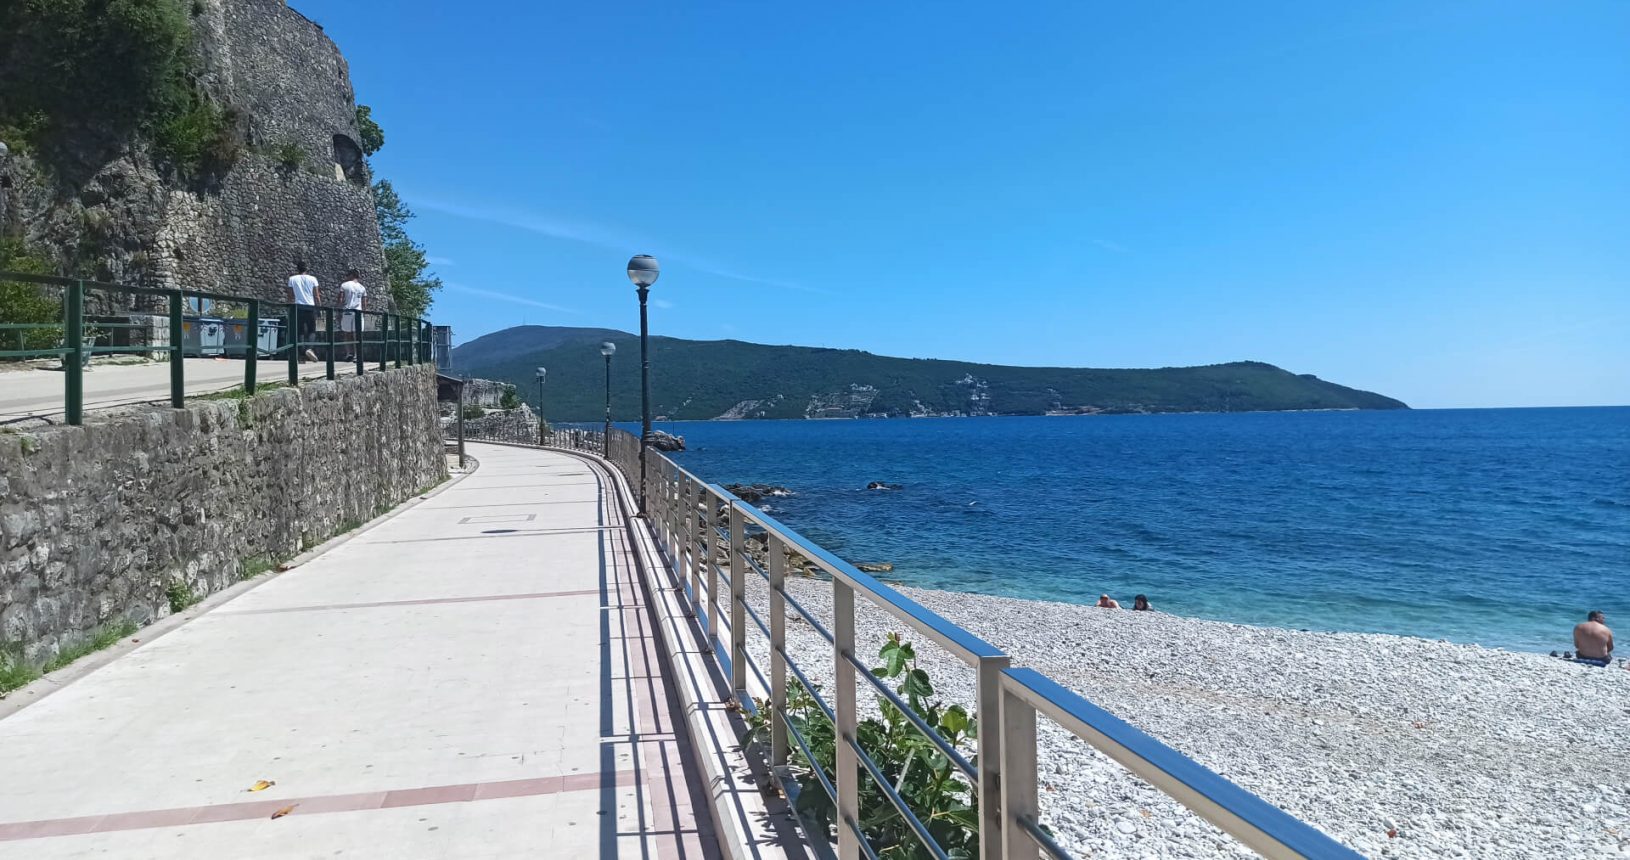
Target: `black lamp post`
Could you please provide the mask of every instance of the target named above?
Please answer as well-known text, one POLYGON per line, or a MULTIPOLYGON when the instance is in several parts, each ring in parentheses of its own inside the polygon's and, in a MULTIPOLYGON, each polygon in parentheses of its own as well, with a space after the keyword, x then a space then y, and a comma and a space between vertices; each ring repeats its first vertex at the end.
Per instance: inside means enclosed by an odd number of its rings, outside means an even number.
POLYGON ((600 350, 605 362, 605 411, 603 441, 603 453, 609 461, 610 455, 610 447, 612 415, 611 406, 611 360, 616 350, 616 346, 613 342, 607 341, 602 343, 600 350))
POLYGON ((539 404, 538 411, 539 431, 538 444, 542 447, 545 443, 545 422, 543 414, 544 394, 544 387, 547 370, 541 366, 536 368, 536 377, 539 388, 539 404))
POLYGON ((660 273, 658 261, 649 255, 635 255, 628 263, 627 274, 637 288, 640 308, 640 328, 642 431, 640 449, 640 498, 639 515, 644 516, 646 512, 646 455, 652 435, 652 424, 650 402, 648 335, 647 303, 650 286, 656 282, 660 273))

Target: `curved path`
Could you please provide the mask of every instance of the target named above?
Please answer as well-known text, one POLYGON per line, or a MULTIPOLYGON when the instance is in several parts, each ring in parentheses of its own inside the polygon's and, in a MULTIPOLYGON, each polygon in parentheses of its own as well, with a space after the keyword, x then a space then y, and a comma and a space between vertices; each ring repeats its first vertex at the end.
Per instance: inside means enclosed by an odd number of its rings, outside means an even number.
POLYGON ((481 467, 443 491, 0 720, 0 858, 538 857, 691 860, 717 854, 707 804, 661 663, 613 486, 596 466, 571 455, 515 448, 472 445, 481 467))

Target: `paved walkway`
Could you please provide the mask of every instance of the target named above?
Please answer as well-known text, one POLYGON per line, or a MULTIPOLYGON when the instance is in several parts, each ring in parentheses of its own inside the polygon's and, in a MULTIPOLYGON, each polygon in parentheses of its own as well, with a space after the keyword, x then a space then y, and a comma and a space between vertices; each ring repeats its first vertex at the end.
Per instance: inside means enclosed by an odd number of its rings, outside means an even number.
POLYGON ((561 453, 472 445, 481 468, 441 493, 0 720, 0 858, 153 857, 644 858, 648 860, 693 860, 715 856, 712 826, 653 641, 653 628, 609 483, 587 462, 561 453))
MULTIPOLYGON (((95 360, 84 374, 84 408, 88 410, 155 402, 168 403, 170 394, 169 362, 160 362, 126 365, 99 364, 95 360)), ((9 369, 0 373, 0 422, 22 419, 54 417, 64 414, 65 381, 63 373, 57 370, 34 369, 24 370, 9 369)), ((231 359, 191 358, 183 361, 185 389, 189 396, 231 389, 242 385, 244 370, 243 361, 231 359)), ((260 383, 286 383, 288 379, 288 361, 284 360, 259 360, 256 377, 260 383)), ((326 373, 326 362, 304 362, 299 367, 302 378, 323 377, 326 373)), ((336 375, 355 375, 355 363, 336 362, 336 375)), ((377 370, 378 362, 368 365, 369 373, 377 370)))

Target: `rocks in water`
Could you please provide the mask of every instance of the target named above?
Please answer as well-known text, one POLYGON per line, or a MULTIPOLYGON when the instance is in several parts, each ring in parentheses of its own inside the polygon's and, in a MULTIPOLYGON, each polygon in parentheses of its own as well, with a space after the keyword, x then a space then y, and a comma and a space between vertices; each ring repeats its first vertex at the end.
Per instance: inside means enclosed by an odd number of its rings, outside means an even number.
POLYGON ((898 490, 902 488, 900 485, 887 483, 882 481, 871 481, 866 488, 868 490, 898 490))
POLYGON ((733 483, 723 487, 738 498, 750 504, 756 504, 766 498, 784 497, 792 495, 792 491, 784 487, 765 484, 749 484, 733 483))
POLYGON ((870 573, 888 573, 894 571, 894 564, 886 562, 878 562, 876 563, 858 563, 854 566, 860 571, 870 573))
POLYGON ((686 449, 684 438, 659 430, 653 429, 650 436, 649 445, 659 451, 668 452, 682 451, 686 449))

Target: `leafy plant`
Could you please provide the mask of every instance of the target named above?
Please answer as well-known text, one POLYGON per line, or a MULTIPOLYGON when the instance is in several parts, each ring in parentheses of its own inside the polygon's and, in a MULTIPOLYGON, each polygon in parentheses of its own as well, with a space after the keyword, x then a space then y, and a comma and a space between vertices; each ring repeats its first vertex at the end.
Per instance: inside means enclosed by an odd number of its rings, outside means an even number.
POLYGON ((0 644, 0 694, 22 687, 37 679, 40 675, 39 671, 23 661, 20 648, 0 644))
MULTIPOLYGON (((979 817, 976 793, 955 764, 890 701, 879 699, 880 716, 858 721, 857 740, 948 857, 969 860, 978 854, 979 817)), ((791 769, 798 788, 796 810, 831 838, 837 825, 836 809, 816 776, 816 768, 834 782, 837 742, 833 725, 817 703, 814 693, 795 681, 788 692, 787 713, 790 723, 805 737, 816 760, 810 761, 795 744, 791 769)), ((895 688, 912 711, 939 734, 953 748, 971 760, 978 722, 962 706, 938 700, 930 676, 919 666, 913 645, 891 632, 878 654, 884 664, 871 671, 881 679, 897 681, 895 688)), ((858 775, 861 830, 877 855, 888 860, 917 860, 932 856, 863 766, 858 775)), ((748 718, 749 741, 767 742, 772 718, 767 702, 761 700, 755 713, 748 718)))
POLYGON ((138 626, 129 620, 123 620, 116 623, 103 626, 94 631, 91 636, 61 650, 43 669, 48 673, 60 669, 85 656, 110 647, 121 639, 136 632, 138 626))
POLYGON ((463 408, 462 417, 467 420, 479 418, 485 414, 485 409, 477 405, 469 405, 463 408))
MULTIPOLYGON (((11 324, 41 323, 43 327, 35 329, 0 329, 0 350, 19 349, 18 338, 21 337, 21 348, 27 350, 54 348, 62 337, 63 308, 60 299, 47 296, 38 284, 0 281, 0 323, 11 324)), ((53 266, 43 256, 33 253, 18 239, 0 239, 0 270, 32 274, 49 274, 53 266)))
POLYGON ((166 596, 172 613, 180 612, 194 605, 201 599, 185 581, 174 581, 166 589, 166 596))
POLYGON ((356 119, 359 135, 359 144, 365 156, 371 156, 381 149, 385 143, 385 136, 381 127, 371 116, 371 106, 359 104, 356 109, 356 119))
POLYGON ((295 141, 283 141, 271 148, 270 155, 280 166, 288 170, 295 170, 303 166, 306 160, 306 153, 295 141))
POLYGON ((514 385, 506 385, 502 393, 500 399, 500 408, 504 410, 511 410, 519 408, 521 404, 521 400, 514 385))

